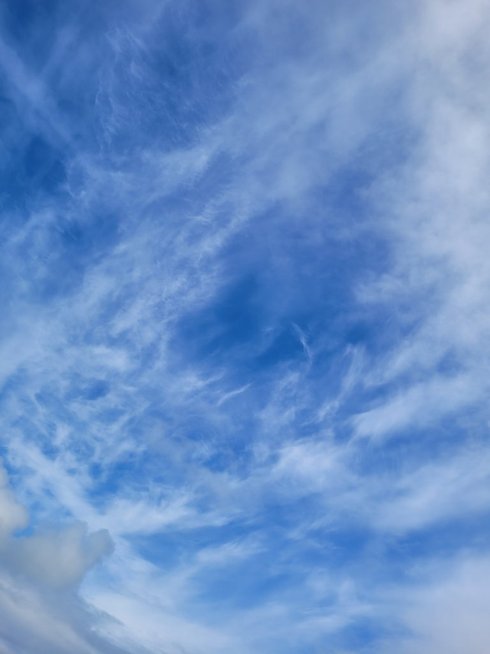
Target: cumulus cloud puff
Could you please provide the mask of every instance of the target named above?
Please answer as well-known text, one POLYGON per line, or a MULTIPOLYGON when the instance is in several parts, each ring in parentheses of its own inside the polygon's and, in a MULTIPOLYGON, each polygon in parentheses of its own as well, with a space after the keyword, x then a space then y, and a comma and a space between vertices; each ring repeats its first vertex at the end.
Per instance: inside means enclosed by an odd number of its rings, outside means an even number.
POLYGON ((85 525, 75 524, 47 531, 25 532, 28 522, 27 512, 16 499, 9 487, 6 473, 3 467, 0 471, 0 512, 2 528, 0 543, 0 641, 1 651, 9 654, 17 651, 32 652, 69 652, 79 653, 123 651, 96 637, 94 629, 97 620, 84 606, 77 596, 76 587, 90 568, 111 551, 112 543, 107 532, 101 531, 89 534, 85 525))

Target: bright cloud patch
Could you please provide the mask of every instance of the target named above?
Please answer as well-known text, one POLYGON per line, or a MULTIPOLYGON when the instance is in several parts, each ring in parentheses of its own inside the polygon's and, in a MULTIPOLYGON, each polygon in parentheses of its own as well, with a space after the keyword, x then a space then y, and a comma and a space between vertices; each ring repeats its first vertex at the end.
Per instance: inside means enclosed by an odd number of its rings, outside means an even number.
POLYGON ((485 579, 489 572, 490 444, 488 440, 490 237, 489 6, 483 0, 352 3, 335 0, 164 1, 7 0, 0 9, 0 239, 0 411, 2 471, 0 475, 0 654, 54 654, 294 654, 315 653, 485 654, 490 650, 485 579))

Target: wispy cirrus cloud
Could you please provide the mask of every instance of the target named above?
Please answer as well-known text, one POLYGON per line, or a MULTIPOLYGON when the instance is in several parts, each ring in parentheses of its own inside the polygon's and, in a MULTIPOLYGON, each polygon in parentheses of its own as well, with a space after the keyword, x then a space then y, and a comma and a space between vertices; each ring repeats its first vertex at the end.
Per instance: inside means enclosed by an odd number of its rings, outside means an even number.
POLYGON ((4 651, 43 651, 222 652, 378 651, 383 648, 441 652, 449 645, 439 616, 456 609, 459 588, 474 599, 474 613, 454 621, 453 651, 460 651, 469 624, 481 625, 484 594, 475 579, 484 567, 489 465, 487 444, 487 256, 488 173, 486 95, 488 9, 478 0, 464 5, 438 0, 407 7, 382 1, 367 8, 338 2, 286 3, 108 3, 96 8, 74 1, 34 10, 30 3, 7 3, 1 14, 1 84, 7 110, 2 133, 2 305, 0 358, 2 450, 15 494, 0 492, 0 524, 7 533, 24 528, 28 506, 33 534, 10 534, 1 553, 4 651), (433 560, 448 561, 448 598, 433 560), (423 617, 432 597, 437 608, 432 622, 423 617), (61 554, 55 571, 47 563, 55 551, 61 554), (432 572, 427 581, 416 574, 424 566, 432 572))

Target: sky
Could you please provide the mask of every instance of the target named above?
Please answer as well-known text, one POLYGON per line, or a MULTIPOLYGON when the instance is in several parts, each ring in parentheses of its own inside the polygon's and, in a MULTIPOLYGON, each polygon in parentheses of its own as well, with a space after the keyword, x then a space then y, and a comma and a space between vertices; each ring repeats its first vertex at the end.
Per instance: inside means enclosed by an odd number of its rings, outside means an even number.
POLYGON ((484 0, 116 0, 4 0, 0 12, 0 654, 487 654, 490 650, 490 409, 490 214, 490 5, 484 0))

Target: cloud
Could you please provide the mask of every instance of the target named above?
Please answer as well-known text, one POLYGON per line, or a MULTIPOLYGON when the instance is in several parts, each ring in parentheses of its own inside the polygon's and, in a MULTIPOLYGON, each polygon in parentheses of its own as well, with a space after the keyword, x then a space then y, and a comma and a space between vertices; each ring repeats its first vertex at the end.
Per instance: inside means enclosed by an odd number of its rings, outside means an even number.
POLYGON ((374 651, 394 631, 387 651, 463 649, 467 615, 446 644, 441 615, 455 611, 458 588, 474 590, 476 616, 486 600, 476 578, 485 572, 484 556, 468 556, 428 582, 408 578, 414 569, 429 569, 441 541, 457 563, 462 551, 486 540, 489 462, 486 440, 489 348, 488 181, 488 11, 483 1, 394 3, 250 2, 108 3, 94 9, 73 0, 23 14, 12 2, 2 12, 0 85, 9 105, 1 152, 6 180, 0 222, 4 254, 1 266, 0 424, 15 496, 0 477, 1 630, 5 652, 111 652, 117 646, 131 652, 233 652, 374 651), (434 624, 424 620, 433 604, 434 624), (403 628, 420 640, 404 639, 403 628))
MULTIPOLYGON (((403 597, 396 598, 396 603, 403 607, 401 615, 405 628, 410 629, 411 635, 406 638, 397 639, 396 649, 404 654, 418 653, 425 654, 443 654, 458 654, 469 649, 477 654, 487 652, 490 642, 490 633, 486 616, 486 609, 489 599, 488 588, 484 581, 487 577, 489 570, 489 562, 487 557, 476 554, 464 556, 456 560, 436 565, 434 570, 423 571, 427 578, 405 592, 403 597)), ((389 642, 381 651, 392 651, 393 642, 389 642)))
POLYGON ((6 473, 4 469, 0 467, 0 530, 1 538, 5 539, 13 532, 26 526, 27 520, 27 514, 24 507, 19 504, 8 487, 8 481, 6 473))
MULTIPOLYGON (((434 2, 421 9, 415 24, 421 55, 409 83, 410 113, 407 118, 417 133, 417 145, 410 150, 395 174, 389 174, 372 188, 372 199, 393 237, 394 265, 391 271, 370 284, 361 284, 359 294, 368 303, 375 301, 388 306, 401 335, 377 362, 366 378, 367 385, 380 386, 390 384, 392 389, 377 406, 356 418, 358 433, 375 437, 394 432, 401 432, 410 425, 420 427, 451 413, 480 403, 487 389, 485 371, 488 364, 487 338, 489 325, 485 310, 489 271, 482 245, 489 238, 485 217, 488 210, 489 199, 484 180, 490 167, 490 161, 483 145, 488 135, 488 122, 482 109, 485 102, 482 82, 488 69, 484 59, 487 48, 481 28, 490 18, 479 2, 471 3, 464 17, 455 2, 434 2)), ((407 46, 414 48, 413 26, 408 32, 407 46)))
POLYGON ((77 524, 62 530, 41 532, 25 539, 19 539, 10 554, 9 563, 22 574, 49 587, 62 588, 80 582, 87 571, 105 555, 111 552, 112 544, 108 532, 100 531, 88 535, 85 526, 77 524))
POLYGON ((122 651, 96 635, 97 624, 103 624, 104 616, 95 614, 86 607, 76 594, 77 587, 89 569, 111 551, 112 544, 107 532, 87 533, 86 525, 78 524, 47 530, 37 530, 30 534, 19 532, 28 526, 27 513, 9 488, 5 471, 1 468, 0 508, 2 523, 0 542, 0 646, 5 654, 21 651, 36 653, 42 652, 87 654, 98 652, 117 653, 122 651))

